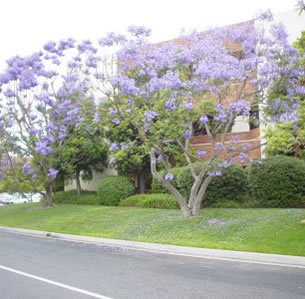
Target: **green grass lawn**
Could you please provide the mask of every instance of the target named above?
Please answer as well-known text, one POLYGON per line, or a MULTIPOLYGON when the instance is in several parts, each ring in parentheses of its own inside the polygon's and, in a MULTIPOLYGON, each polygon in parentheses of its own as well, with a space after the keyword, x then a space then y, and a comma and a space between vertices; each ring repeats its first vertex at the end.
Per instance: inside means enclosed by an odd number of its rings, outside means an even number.
POLYGON ((82 235, 129 240, 200 247, 250 251, 305 256, 305 225, 299 222, 305 218, 305 209, 203 209, 200 217, 189 219, 182 219, 178 210, 168 210, 133 208, 71 205, 60 205, 50 208, 42 208, 40 204, 24 204, 0 207, 0 225, 82 235))

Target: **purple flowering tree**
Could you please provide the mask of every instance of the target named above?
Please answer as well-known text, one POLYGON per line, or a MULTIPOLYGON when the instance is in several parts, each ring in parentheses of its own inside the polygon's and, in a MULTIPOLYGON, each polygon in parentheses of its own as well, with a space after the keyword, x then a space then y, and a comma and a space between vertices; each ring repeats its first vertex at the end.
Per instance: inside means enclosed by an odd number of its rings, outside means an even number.
MULTIPOLYGON (((272 90, 278 80, 287 80, 290 87, 289 109, 280 113, 292 115, 295 104, 294 94, 298 83, 292 79, 298 52, 287 43, 287 35, 282 25, 276 24, 271 26, 270 32, 266 33, 264 29, 256 30, 253 23, 200 33, 194 33, 180 37, 176 40, 157 45, 148 42, 149 30, 142 27, 130 27, 131 38, 121 35, 111 34, 99 41, 101 46, 121 46, 116 55, 118 68, 118 72, 104 77, 103 92, 106 96, 105 101, 109 108, 108 122, 113 126, 132 124, 145 146, 150 158, 151 172, 154 178, 168 190, 178 202, 184 217, 189 217, 199 215, 201 204, 208 186, 215 176, 220 176, 223 168, 229 167, 238 159, 245 161, 251 148, 247 145, 240 146, 235 136, 229 143, 225 141, 237 117, 248 117, 252 105, 265 102, 267 90, 272 90), (184 197, 171 182, 173 178, 170 161, 173 157, 166 152, 166 147, 171 144, 179 147, 191 172, 194 182, 188 199, 184 197), (202 150, 195 152, 191 145, 194 122, 198 123, 208 136, 212 147, 212 152, 209 156, 202 150), (202 166, 199 173, 193 165, 197 160, 202 166), (158 171, 161 167, 166 169, 166 174, 162 177, 158 171)), ((258 16, 261 22, 273 20, 269 11, 258 16)), ((111 144, 110 151, 115 152, 122 149, 120 144, 111 144)), ((131 141, 127 146, 133 146, 131 141)))
POLYGON ((65 144, 65 138, 69 128, 76 126, 81 122, 79 111, 80 107, 79 103, 82 97, 90 95, 87 86, 89 69, 94 67, 96 50, 88 40, 78 44, 72 39, 66 39, 57 43, 49 42, 44 46, 43 50, 26 57, 15 56, 7 61, 7 68, 0 76, 0 116, 1 142, 5 148, 9 150, 11 156, 26 161, 21 169, 31 180, 39 180, 44 187, 45 205, 50 206, 52 202, 52 184, 57 175, 58 171, 54 166, 55 157, 61 152, 65 144))

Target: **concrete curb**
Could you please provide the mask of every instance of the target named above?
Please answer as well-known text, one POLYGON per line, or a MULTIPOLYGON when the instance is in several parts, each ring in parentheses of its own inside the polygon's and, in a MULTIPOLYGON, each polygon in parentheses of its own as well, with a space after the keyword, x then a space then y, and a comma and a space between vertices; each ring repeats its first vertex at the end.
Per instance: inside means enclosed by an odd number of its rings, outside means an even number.
POLYGON ((210 249, 180 246, 151 243, 102 238, 58 233, 34 230, 0 226, 0 231, 25 235, 40 237, 44 237, 60 239, 60 240, 93 244, 105 246, 119 247, 127 249, 152 252, 162 254, 178 255, 183 256, 230 261, 259 264, 290 267, 301 268, 305 269, 305 257, 294 256, 273 254, 256 253, 252 252, 237 251, 214 249, 210 249))

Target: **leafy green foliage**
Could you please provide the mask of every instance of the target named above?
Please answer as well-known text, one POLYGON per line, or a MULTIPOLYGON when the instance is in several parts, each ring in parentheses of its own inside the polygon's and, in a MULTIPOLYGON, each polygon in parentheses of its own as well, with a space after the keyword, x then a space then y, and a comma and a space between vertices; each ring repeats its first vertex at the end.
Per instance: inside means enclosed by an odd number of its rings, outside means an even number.
POLYGON ((248 190, 248 186, 247 175, 246 171, 241 167, 237 165, 232 165, 231 167, 223 169, 221 176, 217 177, 209 184, 206 195, 203 201, 203 205, 209 205, 220 200, 235 201, 241 201, 246 194, 248 190))
POLYGON ((30 179, 32 178, 22 172, 22 167, 26 160, 20 160, 14 159, 11 166, 5 169, 1 169, 0 174, 1 172, 0 185, 0 192, 16 192, 33 193, 38 192, 43 190, 43 180, 40 175, 36 180, 30 179))
POLYGON ((122 176, 105 176, 100 180, 97 193, 99 197, 99 203, 103 205, 116 206, 119 204, 120 200, 124 199, 130 196, 134 193, 134 185, 128 177, 122 176))
POLYGON ((71 204, 90 205, 96 205, 100 204, 99 202, 99 198, 95 192, 86 191, 82 191, 82 195, 78 196, 76 190, 71 190, 73 191, 66 191, 56 192, 56 194, 54 194, 52 198, 54 203, 57 204, 71 204))
MULTIPOLYGON (((285 155, 299 157, 303 159, 305 158, 305 100, 304 96, 298 96, 299 100, 298 102, 297 119, 296 123, 290 122, 278 122, 267 127, 266 132, 266 137, 267 143, 265 149, 266 156, 285 155)), ((287 80, 282 78, 275 87, 275 88, 269 91, 269 97, 268 102, 271 103, 279 99, 284 101, 288 99, 286 87, 288 84, 287 80)), ((305 65, 304 53, 305 47, 305 31, 303 31, 299 39, 294 42, 294 47, 297 49, 300 56, 298 63, 303 69, 305 65)), ((269 116, 272 116, 272 111, 267 107, 265 113, 269 116)), ((301 77, 297 79, 300 81, 300 85, 304 85, 304 78, 301 77)))
POLYGON ((160 193, 162 194, 140 194, 134 195, 125 199, 121 200, 120 205, 120 206, 129 207, 154 208, 165 209, 174 209, 178 208, 178 204, 177 202, 172 195, 168 194, 164 194, 160 193))
POLYGON ((65 140, 63 149, 58 156, 56 161, 57 167, 66 178, 74 179, 79 177, 82 171, 82 180, 90 180, 92 177, 92 171, 94 170, 102 172, 107 165, 107 160, 108 146, 104 139, 104 133, 101 127, 94 123, 93 119, 95 110, 96 108, 93 101, 84 99, 82 102, 82 110, 83 122, 77 127, 71 128, 65 140))
POLYGON ((305 186, 304 182, 305 174, 305 162, 302 161, 296 158, 284 156, 276 156, 265 159, 260 163, 253 163, 249 172, 249 184, 252 197, 259 200, 261 206, 268 207, 278 207, 283 208, 287 207, 291 208, 296 207, 305 207, 305 186))

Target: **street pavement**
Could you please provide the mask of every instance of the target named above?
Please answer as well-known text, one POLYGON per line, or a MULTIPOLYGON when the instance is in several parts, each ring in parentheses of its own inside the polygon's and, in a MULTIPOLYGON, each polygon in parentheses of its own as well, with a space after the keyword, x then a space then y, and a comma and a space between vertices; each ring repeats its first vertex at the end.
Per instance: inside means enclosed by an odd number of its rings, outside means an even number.
POLYGON ((0 231, 0 299, 30 299, 34 298, 53 299, 61 298, 68 299, 88 298, 117 299, 140 299, 163 298, 167 299, 228 298, 262 298, 275 299, 305 298, 305 269, 301 268, 212 259, 171 255, 123 248, 66 241, 50 238, 30 236, 0 231))

